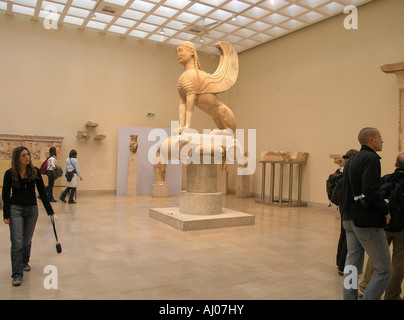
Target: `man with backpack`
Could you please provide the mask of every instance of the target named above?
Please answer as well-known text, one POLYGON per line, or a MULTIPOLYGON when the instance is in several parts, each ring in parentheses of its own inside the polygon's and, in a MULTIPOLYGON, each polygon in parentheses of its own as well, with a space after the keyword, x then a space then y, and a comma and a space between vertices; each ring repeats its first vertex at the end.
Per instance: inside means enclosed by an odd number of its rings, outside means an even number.
MULTIPOLYGON (((397 157, 396 164, 396 170, 391 174, 386 175, 382 177, 382 183, 380 191, 383 198, 387 200, 389 205, 391 218, 390 223, 385 227, 386 237, 389 245, 393 242, 392 269, 392 277, 386 289, 384 299, 387 300, 402 300, 401 295, 401 288, 404 275, 404 153, 400 153, 397 157)), ((365 272, 364 277, 360 284, 360 291, 363 292, 365 290, 374 270, 373 265, 370 259, 368 259, 365 272)))
MULTIPOLYGON (((349 158, 359 152, 354 149, 349 149, 341 160, 335 161, 340 167, 334 173, 330 175, 326 181, 326 189, 328 198, 333 205, 339 206, 341 194, 341 186, 340 182, 341 180, 344 167, 349 158)), ((339 275, 344 276, 344 271, 345 263, 347 252, 346 234, 343 225, 343 221, 341 213, 339 209, 337 210, 340 212, 341 220, 341 224, 340 235, 337 248, 336 262, 339 275)))

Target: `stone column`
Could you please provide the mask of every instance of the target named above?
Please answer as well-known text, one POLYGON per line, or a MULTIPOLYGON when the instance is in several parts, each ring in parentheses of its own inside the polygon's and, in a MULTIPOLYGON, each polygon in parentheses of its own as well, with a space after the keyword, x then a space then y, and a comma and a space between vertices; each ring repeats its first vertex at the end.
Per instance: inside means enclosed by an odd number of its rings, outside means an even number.
POLYGON ((227 195, 228 193, 228 173, 227 168, 223 168, 222 170, 222 165, 217 165, 217 190, 223 194, 223 195, 227 195))
POLYGON ((217 166, 214 162, 213 156, 212 155, 210 163, 203 163, 203 156, 202 154, 200 164, 195 164, 191 163, 187 165, 187 184, 186 191, 181 191, 179 199, 179 211, 182 213, 198 215, 212 215, 222 213, 222 193, 217 191, 217 166))
POLYGON ((404 94, 404 61, 398 63, 388 64, 381 67, 381 70, 386 73, 395 74, 397 78, 399 90, 399 135, 398 152, 400 153, 404 151, 404 94))
POLYGON ((137 196, 137 163, 138 161, 136 152, 135 154, 131 153, 128 158, 128 169, 127 190, 127 196, 137 196))

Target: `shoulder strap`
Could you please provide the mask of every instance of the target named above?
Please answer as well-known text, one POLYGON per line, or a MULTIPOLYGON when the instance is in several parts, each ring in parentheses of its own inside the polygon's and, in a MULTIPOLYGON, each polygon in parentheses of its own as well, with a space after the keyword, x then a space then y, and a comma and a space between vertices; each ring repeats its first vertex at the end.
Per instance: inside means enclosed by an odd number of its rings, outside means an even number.
POLYGON ((69 156, 69 160, 75 171, 76 171, 76 169, 73 163, 72 162, 70 157, 69 156))
POLYGON ((53 158, 53 155, 50 155, 46 160, 47 166, 47 170, 48 170, 52 167, 51 163, 49 166, 48 161, 52 156, 53 158))
POLYGON ((355 195, 352 183, 351 174, 351 168, 352 162, 349 166, 348 180, 349 180, 350 187, 353 198, 355 198, 355 195))

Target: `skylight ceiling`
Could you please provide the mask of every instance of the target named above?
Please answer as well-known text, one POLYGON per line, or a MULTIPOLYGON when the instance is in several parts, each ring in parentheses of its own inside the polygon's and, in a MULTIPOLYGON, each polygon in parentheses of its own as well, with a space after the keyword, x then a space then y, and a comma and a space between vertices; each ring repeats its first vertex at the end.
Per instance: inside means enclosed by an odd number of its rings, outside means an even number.
POLYGON ((202 0, 198 1, 182 0, 32 0, 0 0, 0 10, 10 15, 15 14, 22 14, 47 23, 52 26, 73 25, 81 29, 93 29, 103 33, 107 32, 131 39, 146 39, 156 42, 175 46, 185 40, 193 41, 200 52, 218 54, 217 49, 213 46, 218 42, 224 40, 231 42, 239 53, 289 33, 343 12, 344 8, 349 5, 359 6, 372 0, 202 0))

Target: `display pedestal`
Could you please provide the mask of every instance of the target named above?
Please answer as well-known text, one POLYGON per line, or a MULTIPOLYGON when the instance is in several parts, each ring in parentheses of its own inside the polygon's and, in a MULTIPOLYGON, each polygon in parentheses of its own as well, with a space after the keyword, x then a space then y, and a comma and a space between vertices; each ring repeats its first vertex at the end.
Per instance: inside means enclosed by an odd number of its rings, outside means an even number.
POLYGON ((255 224, 255 216, 237 211, 222 208, 222 193, 217 191, 217 166, 214 162, 213 155, 210 162, 205 164, 203 155, 202 154, 200 164, 195 164, 191 163, 187 165, 187 176, 186 191, 181 191, 179 198, 179 207, 165 208, 153 208, 149 209, 149 216, 178 229, 185 231, 248 225, 255 224))
POLYGON ((237 175, 236 178, 236 196, 242 198, 246 198, 250 197, 249 187, 250 185, 250 175, 237 175))
POLYGON ((127 191, 126 195, 129 196, 137 196, 137 163, 138 159, 136 154, 130 154, 128 158, 128 170, 127 187, 127 191))
POLYGON ((292 207, 298 207, 307 206, 307 203, 301 201, 302 170, 303 163, 276 161, 259 161, 262 165, 262 187, 260 200, 256 200, 257 203, 261 203, 269 205, 277 206, 292 207), (269 202, 265 201, 265 188, 266 166, 267 162, 271 164, 270 187, 270 193, 269 202), (285 164, 289 165, 289 192, 287 200, 283 198, 283 191, 284 169, 285 164), (298 169, 298 190, 297 201, 293 201, 292 190, 293 192, 293 166, 296 165, 298 169), (278 183, 279 185, 279 193, 277 201, 274 196, 275 190, 275 164, 279 164, 280 168, 279 179, 278 183))
POLYGON ((163 198, 165 198, 169 197, 170 193, 169 188, 169 184, 165 183, 156 183, 152 184, 152 197, 163 198))
POLYGON ((217 187, 218 191, 222 193, 224 195, 228 194, 228 173, 227 169, 221 169, 221 167, 219 164, 217 167, 217 187))
POLYGON ((255 221, 255 216, 241 212, 225 208, 223 208, 221 214, 211 215, 196 215, 181 213, 178 207, 171 207, 167 208, 149 208, 149 216, 182 231, 193 231, 198 230, 219 228, 228 227, 233 227, 250 225, 254 225, 255 221))

